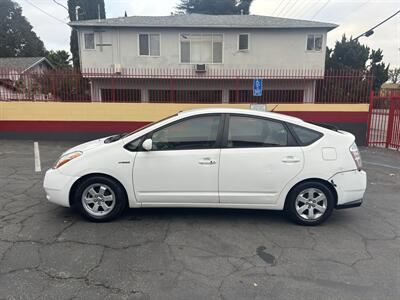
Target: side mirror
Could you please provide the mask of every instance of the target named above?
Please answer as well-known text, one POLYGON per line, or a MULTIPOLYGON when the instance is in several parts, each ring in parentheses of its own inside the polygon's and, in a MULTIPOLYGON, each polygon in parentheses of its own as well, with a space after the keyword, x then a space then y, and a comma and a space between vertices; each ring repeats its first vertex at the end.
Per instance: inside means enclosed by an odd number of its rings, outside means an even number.
POLYGON ((146 139, 142 144, 143 149, 147 151, 151 151, 152 149, 152 139, 146 139))

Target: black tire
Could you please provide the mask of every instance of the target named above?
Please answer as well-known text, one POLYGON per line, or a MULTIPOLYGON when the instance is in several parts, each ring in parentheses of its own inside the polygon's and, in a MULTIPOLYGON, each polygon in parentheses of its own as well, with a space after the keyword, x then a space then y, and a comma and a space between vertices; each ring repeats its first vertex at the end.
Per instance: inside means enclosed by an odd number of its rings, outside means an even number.
POLYGON ((120 183, 106 176, 93 176, 85 179, 80 183, 75 192, 74 197, 74 205, 81 215, 93 222, 106 222, 115 219, 123 213, 127 205, 127 198, 124 190, 120 183), (96 213, 94 207, 97 202, 98 213, 96 213), (94 192, 98 192, 96 196, 91 197, 94 192), (86 194, 87 196, 88 201, 83 199, 86 194), (103 199, 100 199, 101 195, 103 191, 103 199), (113 200, 104 200, 106 199, 115 199, 113 200), (93 208, 92 205, 92 198, 93 200, 93 208), (89 191, 92 190, 92 193, 89 191))
POLYGON ((301 225, 312 226, 319 225, 328 219, 332 213, 335 204, 335 200, 331 190, 327 186, 320 182, 314 181, 308 181, 300 184, 293 188, 287 198, 285 209, 288 216, 296 223, 301 225), (318 198, 321 194, 320 191, 324 195, 326 200, 317 200, 324 197, 318 198), (325 210, 322 214, 319 209, 325 207, 325 210), (309 199, 309 202, 304 202, 305 199, 309 199), (316 218, 309 218, 313 216, 316 218), (302 205, 303 201, 305 206, 302 205))

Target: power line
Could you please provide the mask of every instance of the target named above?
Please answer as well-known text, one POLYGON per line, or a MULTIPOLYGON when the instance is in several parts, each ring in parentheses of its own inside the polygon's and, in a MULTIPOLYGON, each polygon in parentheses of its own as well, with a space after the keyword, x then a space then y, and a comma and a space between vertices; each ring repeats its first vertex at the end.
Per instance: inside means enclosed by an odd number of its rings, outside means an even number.
POLYGON ((299 2, 296 0, 295 1, 291 1, 293 2, 292 6, 289 7, 285 14, 286 17, 288 17, 291 12, 294 7, 296 7, 296 6, 299 2))
POLYGON ((298 12, 292 17, 301 18, 303 15, 304 17, 307 13, 309 6, 313 4, 313 1, 310 1, 306 3, 303 7, 298 10, 298 12))
POLYGON ((56 17, 55 17, 41 8, 35 5, 35 4, 28 0, 24 0, 24 1, 37 9, 46 15, 61 23, 62 23, 68 26, 68 24, 62 20, 56 17))
POLYGON ((279 4, 274 10, 272 14, 272 15, 276 15, 275 14, 280 7, 283 3, 285 0, 282 0, 279 4))
POLYGON ((324 4, 312 17, 311 20, 313 20, 325 7, 329 4, 330 0, 329 0, 325 3, 324 4))
POLYGON ((360 35, 355 38, 354 40, 356 40, 361 37, 364 36, 368 37, 369 36, 373 34, 374 32, 373 30, 380 26, 389 20, 394 17, 398 14, 400 13, 400 10, 398 11, 389 17, 373 27, 360 35))
POLYGON ((352 15, 358 11, 372 0, 367 0, 364 2, 359 4, 359 6, 354 9, 343 17, 342 20, 346 20, 348 17, 352 15))
POLYGON ((52 1, 66 10, 69 11, 67 7, 64 5, 60 3, 55 0, 52 1))
POLYGON ((284 7, 283 5, 283 7, 279 12, 277 15, 279 17, 280 14, 284 11, 285 11, 286 7, 290 4, 290 0, 288 0, 288 1, 284 7))

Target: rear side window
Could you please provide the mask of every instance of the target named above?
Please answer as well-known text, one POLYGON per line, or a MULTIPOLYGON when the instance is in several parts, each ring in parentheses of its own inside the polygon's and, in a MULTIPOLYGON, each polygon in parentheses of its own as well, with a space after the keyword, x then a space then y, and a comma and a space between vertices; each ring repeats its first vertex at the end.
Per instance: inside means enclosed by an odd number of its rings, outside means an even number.
POLYGON ((231 116, 229 123, 228 141, 227 146, 229 148, 240 148, 286 146, 288 145, 288 137, 289 135, 285 127, 282 123, 260 118, 255 118, 244 116, 231 116))
POLYGON ((306 146, 311 144, 320 139, 323 135, 322 133, 303 127, 291 124, 291 127, 301 144, 301 145, 306 146))

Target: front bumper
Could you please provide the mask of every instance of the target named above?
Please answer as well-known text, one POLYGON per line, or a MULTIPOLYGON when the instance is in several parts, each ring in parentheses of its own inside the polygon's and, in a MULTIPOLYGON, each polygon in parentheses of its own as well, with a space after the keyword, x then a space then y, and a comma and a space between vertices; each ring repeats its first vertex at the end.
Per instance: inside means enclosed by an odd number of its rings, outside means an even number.
POLYGON ((367 176, 365 171, 352 170, 354 171, 341 172, 335 175, 328 180, 335 186, 338 195, 338 199, 336 208, 347 208, 361 206, 367 184, 367 176))
POLYGON ((44 182, 43 186, 46 192, 46 196, 47 200, 53 203, 66 207, 70 207, 69 198, 69 193, 71 188, 73 184, 78 178, 78 177, 69 176, 61 173, 58 169, 49 169, 45 175, 44 182))

